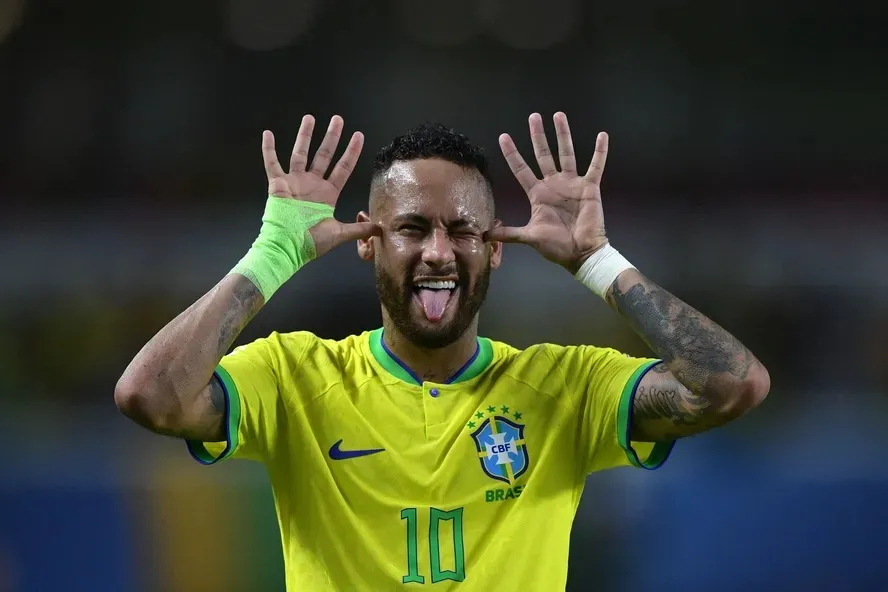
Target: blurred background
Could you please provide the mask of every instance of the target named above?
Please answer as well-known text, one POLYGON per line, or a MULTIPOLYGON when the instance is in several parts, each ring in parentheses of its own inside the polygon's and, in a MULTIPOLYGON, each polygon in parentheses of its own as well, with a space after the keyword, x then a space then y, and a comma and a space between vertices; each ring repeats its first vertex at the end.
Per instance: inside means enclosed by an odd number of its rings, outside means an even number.
MULTIPOLYGON (((772 373, 772 392, 765 404, 738 424, 679 443, 667 466, 656 472, 621 469, 590 476, 573 533, 570 591, 885 590, 888 577, 888 467, 884 452, 888 437, 888 203, 885 178, 888 91, 884 27, 873 3, 652 1, 506 0, 232 0, 222 1, 0 0, 0 419, 0 591, 282 591, 281 546, 268 483, 261 467, 240 461, 206 469, 192 462, 180 442, 151 435, 126 420, 112 404, 113 386, 130 359, 155 332, 219 280, 245 252, 258 231, 266 190, 259 145, 263 129, 272 129, 287 152, 304 112, 314 113, 323 127, 334 112, 367 135, 365 154, 337 209, 341 219, 353 219, 366 202, 372 153, 418 122, 437 119, 488 147, 494 168, 499 216, 520 225, 529 213, 525 197, 497 153, 497 134, 508 130, 530 156, 526 119, 531 111, 569 114, 579 160, 588 162, 598 130, 611 133, 611 151, 603 187, 610 240, 648 275, 727 327, 756 352, 772 373)), ((482 318, 483 334, 521 346, 541 341, 606 345, 644 356, 647 350, 606 307, 559 269, 525 248, 508 246, 482 318)), ((334 339, 381 324, 371 270, 346 246, 300 272, 255 319, 237 343, 280 331, 306 329, 334 339)))

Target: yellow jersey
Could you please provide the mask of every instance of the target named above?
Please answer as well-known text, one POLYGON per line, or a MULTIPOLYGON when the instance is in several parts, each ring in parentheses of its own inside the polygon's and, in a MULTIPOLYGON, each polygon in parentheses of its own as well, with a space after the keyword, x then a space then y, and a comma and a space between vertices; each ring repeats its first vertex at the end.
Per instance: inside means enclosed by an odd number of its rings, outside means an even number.
POLYGON ((207 465, 230 457, 261 461, 269 472, 281 534, 288 591, 488 590, 565 590, 570 531, 588 473, 627 464, 655 469, 665 461, 673 444, 632 443, 629 435, 631 399, 642 376, 657 360, 633 358, 608 348, 543 344, 523 350, 480 337, 474 357, 446 383, 423 382, 387 349, 379 329, 337 341, 322 339, 307 332, 272 335, 236 349, 222 360, 216 372, 227 396, 225 443, 187 442, 193 457, 207 465))

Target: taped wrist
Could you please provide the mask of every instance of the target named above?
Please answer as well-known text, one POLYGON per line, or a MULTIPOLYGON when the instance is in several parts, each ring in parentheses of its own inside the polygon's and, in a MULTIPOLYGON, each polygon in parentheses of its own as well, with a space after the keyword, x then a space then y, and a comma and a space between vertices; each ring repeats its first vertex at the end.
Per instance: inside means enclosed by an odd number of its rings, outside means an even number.
POLYGON ((325 219, 333 217, 334 208, 328 205, 292 199, 269 196, 266 205, 259 234, 247 253, 230 272, 246 276, 259 290, 267 302, 276 291, 303 266, 316 257, 316 250, 309 229, 325 219))
POLYGON ((575 278, 600 297, 605 298, 607 291, 621 273, 626 270, 635 268, 632 264, 608 243, 586 259, 576 274, 575 278))

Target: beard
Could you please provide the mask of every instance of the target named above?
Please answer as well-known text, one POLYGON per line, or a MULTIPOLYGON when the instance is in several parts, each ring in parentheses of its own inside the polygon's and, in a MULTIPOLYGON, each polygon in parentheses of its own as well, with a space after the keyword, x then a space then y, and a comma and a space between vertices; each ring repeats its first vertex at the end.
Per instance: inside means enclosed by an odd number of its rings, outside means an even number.
POLYGON ((469 327, 477 315, 487 295, 491 270, 489 260, 472 284, 463 272, 459 272, 458 297, 452 317, 449 321, 442 320, 430 327, 419 323, 413 316, 412 305, 414 297, 413 276, 399 280, 387 272, 379 265, 374 266, 378 296, 390 319, 401 334, 416 346, 427 349, 437 349, 445 347, 457 341, 469 327))

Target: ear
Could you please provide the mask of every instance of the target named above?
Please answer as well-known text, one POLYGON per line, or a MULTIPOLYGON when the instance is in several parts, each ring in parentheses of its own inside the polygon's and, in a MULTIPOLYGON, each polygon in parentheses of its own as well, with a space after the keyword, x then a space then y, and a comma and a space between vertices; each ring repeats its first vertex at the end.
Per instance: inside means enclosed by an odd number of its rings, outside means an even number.
MULTIPOLYGON (((365 261, 370 262, 374 261, 375 251, 375 247, 373 241, 373 237, 366 239, 358 239, 357 244, 357 251, 360 258, 365 261)), ((369 214, 363 211, 360 211, 357 217, 357 222, 370 222, 371 220, 369 214)))
MULTIPOLYGON (((502 259, 502 242, 493 241, 488 243, 490 250, 491 248, 490 263, 491 269, 496 269, 501 265, 502 259)), ((495 219, 492 227, 497 227, 502 226, 502 220, 495 219)))

